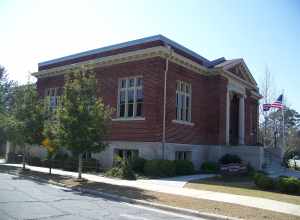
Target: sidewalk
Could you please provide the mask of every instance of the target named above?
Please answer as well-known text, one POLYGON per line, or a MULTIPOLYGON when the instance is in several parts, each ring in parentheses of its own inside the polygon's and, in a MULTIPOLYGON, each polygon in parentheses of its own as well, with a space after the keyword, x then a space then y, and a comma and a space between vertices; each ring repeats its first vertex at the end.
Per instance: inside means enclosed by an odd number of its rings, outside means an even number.
MULTIPOLYGON (((104 183, 121 186, 132 187, 140 189, 183 196, 198 199, 203 199, 234 204, 251 207, 289 214, 300 216, 300 206, 298 205, 267 199, 247 196, 243 196, 217 192, 191 189, 186 188, 182 188, 182 183, 193 176, 186 177, 182 177, 181 176, 182 180, 179 179, 178 184, 173 183, 169 185, 162 183, 165 181, 176 182, 174 178, 162 180, 141 180, 133 181, 114 179, 109 178, 90 174, 82 174, 83 178, 96 182, 104 183)), ((52 169, 52 174, 64 175, 68 176, 77 177, 77 173, 75 172, 64 171, 56 169, 52 169)), ((46 173, 48 173, 48 168, 36 167, 26 165, 31 170, 46 173)), ((5 164, 10 166, 21 167, 21 164, 5 164)))

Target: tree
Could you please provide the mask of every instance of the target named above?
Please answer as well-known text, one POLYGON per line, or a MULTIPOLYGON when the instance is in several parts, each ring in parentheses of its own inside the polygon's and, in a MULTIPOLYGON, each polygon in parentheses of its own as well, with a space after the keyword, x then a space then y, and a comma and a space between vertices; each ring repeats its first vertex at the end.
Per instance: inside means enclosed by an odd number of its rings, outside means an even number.
POLYGON ((23 151, 23 169, 25 169, 26 153, 26 145, 40 144, 42 140, 43 118, 43 114, 41 102, 40 102, 35 85, 28 83, 27 85, 21 86, 14 88, 13 96, 12 101, 10 112, 6 115, 5 122, 5 132, 9 141, 17 145, 22 147, 23 151))
POLYGON ((97 83, 94 72, 81 68, 71 73, 67 74, 66 81, 64 88, 64 92, 61 99, 62 103, 61 107, 57 110, 57 117, 58 123, 57 136, 60 145, 71 151, 73 155, 78 157, 78 178, 81 179, 82 169, 82 155, 87 152, 101 152, 107 145, 106 140, 108 136, 108 123, 110 122, 111 118, 112 109, 107 106, 105 106, 101 98, 97 97, 99 87, 97 87, 97 83))
POLYGON ((5 125, 4 123, 6 116, 6 115, 9 111, 9 107, 11 103, 12 95, 12 90, 16 85, 17 84, 13 81, 8 79, 8 75, 6 69, 2 66, 0 64, 0 145, 4 144, 6 141, 6 136, 4 130, 5 125))
POLYGON ((42 145, 47 151, 47 159, 49 163, 49 174, 51 174, 52 166, 53 159, 59 149, 59 145, 56 136, 57 138, 57 132, 56 134, 57 129, 57 125, 55 120, 46 120, 44 123, 43 138, 42 145))

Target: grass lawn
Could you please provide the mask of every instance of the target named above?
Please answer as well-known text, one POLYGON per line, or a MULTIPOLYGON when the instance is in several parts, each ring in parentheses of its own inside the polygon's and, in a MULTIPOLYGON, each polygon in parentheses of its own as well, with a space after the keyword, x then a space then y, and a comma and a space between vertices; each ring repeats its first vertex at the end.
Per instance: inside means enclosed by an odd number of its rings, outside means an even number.
POLYGON ((264 191, 257 188, 254 183, 251 177, 245 176, 247 177, 225 177, 227 178, 219 176, 200 180, 191 181, 185 185, 186 188, 190 188, 202 190, 214 191, 234 194, 241 195, 257 197, 265 198, 300 205, 300 196, 290 195, 277 192, 268 191, 264 191))

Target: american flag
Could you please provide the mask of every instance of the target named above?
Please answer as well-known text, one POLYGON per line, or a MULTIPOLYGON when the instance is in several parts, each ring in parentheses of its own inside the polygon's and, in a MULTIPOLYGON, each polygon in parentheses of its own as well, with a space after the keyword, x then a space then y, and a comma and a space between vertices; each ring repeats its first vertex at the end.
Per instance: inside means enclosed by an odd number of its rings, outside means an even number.
POLYGON ((263 110, 265 111, 269 111, 271 107, 272 108, 283 109, 283 106, 284 108, 282 101, 283 103, 283 94, 282 94, 277 98, 276 102, 275 100, 272 104, 263 104, 263 110))

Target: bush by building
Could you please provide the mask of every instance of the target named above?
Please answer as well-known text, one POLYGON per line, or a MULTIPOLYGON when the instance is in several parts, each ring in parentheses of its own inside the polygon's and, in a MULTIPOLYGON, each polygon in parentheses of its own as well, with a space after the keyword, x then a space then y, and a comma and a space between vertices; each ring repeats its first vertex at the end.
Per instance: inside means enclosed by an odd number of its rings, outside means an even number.
POLYGON ((150 160, 146 161, 144 168, 144 172, 146 176, 155 177, 169 177, 177 175, 176 174, 176 170, 175 163, 174 161, 166 160, 162 160, 156 159, 154 160, 150 160))
POLYGON ((112 168, 105 173, 106 176, 119 178, 122 179, 131 180, 135 180, 136 178, 136 177, 129 162, 130 161, 125 160, 121 160, 117 165, 112 168))
POLYGON ((267 190, 273 190, 275 187, 275 183, 274 179, 262 173, 257 173, 255 174, 254 175, 254 182, 256 186, 262 189, 267 190))
POLYGON ((134 158, 130 161, 132 169, 134 170, 132 171, 136 171, 135 172, 143 174, 144 172, 144 168, 146 161, 146 159, 140 157, 136 157, 134 158))
POLYGON ((221 165, 222 164, 227 164, 236 163, 240 163, 242 162, 241 158, 237 155, 229 154, 225 154, 225 155, 221 157, 219 161, 221 165))
POLYGON ((217 173, 219 170, 219 165, 217 163, 213 162, 206 162, 202 163, 201 167, 201 171, 205 173, 217 173))
POLYGON ((300 193, 300 180, 296 179, 298 178, 290 177, 279 177, 277 184, 278 190, 281 192, 292 194, 295 194, 300 193))
POLYGON ((176 175, 190 175, 195 173, 195 171, 194 166, 192 162, 187 160, 176 160, 174 161, 175 165, 175 169, 176 175))

